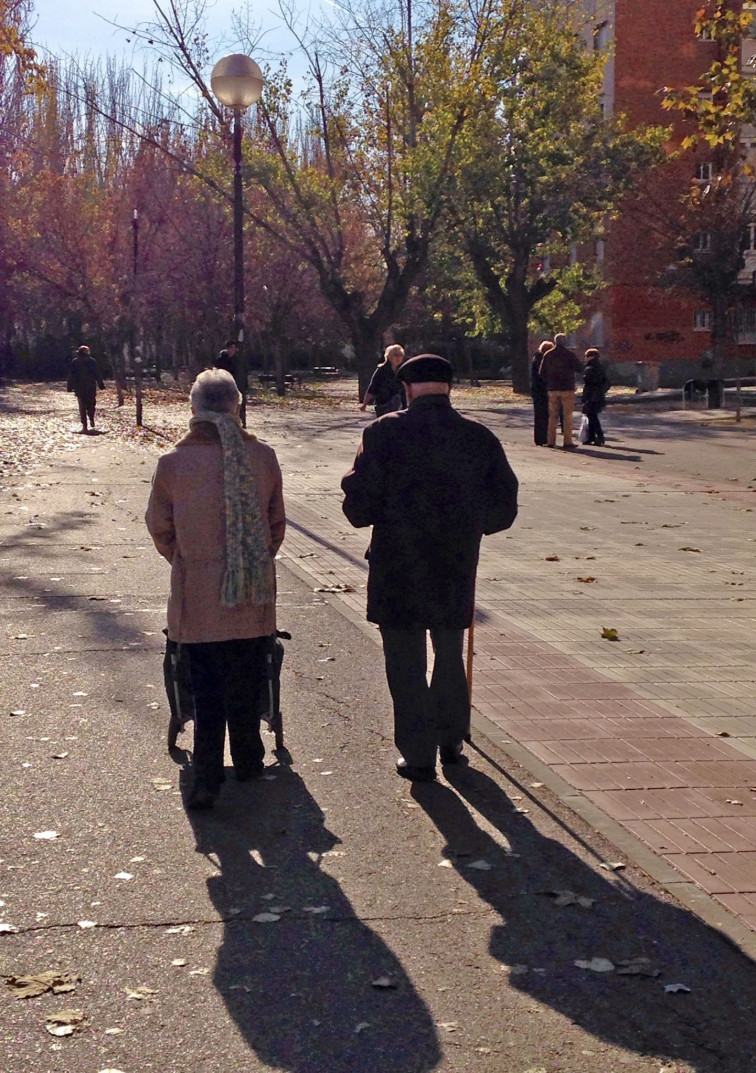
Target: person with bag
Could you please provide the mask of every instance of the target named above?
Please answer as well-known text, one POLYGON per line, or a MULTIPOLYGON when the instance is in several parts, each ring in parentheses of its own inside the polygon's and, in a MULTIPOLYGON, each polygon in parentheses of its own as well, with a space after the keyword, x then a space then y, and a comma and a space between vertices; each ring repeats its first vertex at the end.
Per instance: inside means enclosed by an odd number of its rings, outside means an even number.
POLYGON ((371 379, 364 397, 359 409, 364 413, 368 405, 374 405, 376 417, 380 417, 387 413, 403 409, 406 405, 403 387, 397 378, 396 371, 403 362, 405 353, 403 347, 398 344, 392 344, 385 349, 383 362, 378 365, 371 379))
POLYGON ((276 583, 274 558, 284 538, 285 520, 281 472, 274 450, 241 428, 239 413, 241 395, 230 372, 211 368, 199 374, 192 387, 190 431, 173 450, 161 456, 154 474, 145 520, 158 552, 172 565, 168 607, 168 638, 188 654, 195 719, 192 787, 185 806, 191 809, 210 809, 214 804, 224 778, 224 745, 227 726, 236 779, 243 781, 263 775, 265 750, 260 733, 259 697, 266 677, 271 635, 276 634, 276 583))
POLYGON ((379 625, 383 644, 386 674, 393 705, 395 743, 401 755, 395 769, 401 777, 420 782, 435 781, 437 753, 443 766, 463 762, 463 743, 470 731, 470 698, 463 656, 464 631, 472 624, 477 565, 482 537, 509 528, 516 518, 518 481, 495 434, 482 424, 464 417, 451 406, 450 393, 454 371, 451 363, 439 355, 425 354, 406 361, 397 373, 406 386, 409 408, 377 420, 366 428, 351 471, 342 479, 343 511, 354 528, 373 526, 368 554, 367 619, 379 625), (427 632, 436 651, 431 682, 426 679, 427 632))
POLYGON ((606 397, 608 386, 608 379, 604 368, 600 360, 599 351, 595 348, 589 348, 585 353, 584 382, 581 401, 582 405, 582 413, 587 419, 583 443, 601 446, 605 445, 605 437, 598 413, 606 406, 606 397))

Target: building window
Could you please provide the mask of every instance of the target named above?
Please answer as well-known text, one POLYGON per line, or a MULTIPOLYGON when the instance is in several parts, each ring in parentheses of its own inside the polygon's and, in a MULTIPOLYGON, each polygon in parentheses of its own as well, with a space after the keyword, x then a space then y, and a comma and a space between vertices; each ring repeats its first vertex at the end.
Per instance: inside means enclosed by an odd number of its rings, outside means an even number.
POLYGON ((605 259, 605 241, 602 239, 597 239, 595 242, 595 258, 597 262, 603 262, 605 259))
POLYGON ((700 231, 695 234, 692 239, 692 247, 694 251, 699 252, 707 251, 710 249, 711 239, 710 231, 700 231))
POLYGON ((745 228, 743 251, 746 252, 752 252, 756 251, 756 223, 752 222, 745 228))
POLYGON ((697 162, 695 175, 697 180, 704 182, 709 182, 713 179, 714 167, 712 162, 706 161, 697 162))
POLYGON ((712 319, 712 315, 711 310, 696 310, 694 313, 694 331, 711 331, 712 319))

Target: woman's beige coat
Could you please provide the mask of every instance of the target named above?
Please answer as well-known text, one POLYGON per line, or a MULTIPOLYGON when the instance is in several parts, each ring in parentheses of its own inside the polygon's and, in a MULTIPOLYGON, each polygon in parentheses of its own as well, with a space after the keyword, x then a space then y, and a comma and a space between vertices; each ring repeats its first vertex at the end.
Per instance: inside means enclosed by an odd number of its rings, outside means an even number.
MULTIPOLYGON (((276 631, 275 602, 263 605, 244 604, 231 608, 221 606, 220 598, 222 581, 226 565, 223 454, 217 430, 212 424, 202 422, 179 442, 174 449, 160 458, 155 472, 145 520, 157 549, 171 565, 171 578, 167 617, 169 639, 181 643, 200 643, 270 635, 276 631)), ((275 556, 284 538, 285 522, 281 472, 274 450, 243 432, 254 474, 271 556, 275 556)))

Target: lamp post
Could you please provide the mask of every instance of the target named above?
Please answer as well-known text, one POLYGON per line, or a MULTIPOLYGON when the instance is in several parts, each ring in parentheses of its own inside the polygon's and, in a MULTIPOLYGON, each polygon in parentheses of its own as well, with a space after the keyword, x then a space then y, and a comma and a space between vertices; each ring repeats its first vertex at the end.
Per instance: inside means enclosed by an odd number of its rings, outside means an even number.
POLYGON ((211 72, 211 88, 220 103, 234 111, 233 140, 234 192, 234 334, 237 340, 237 368, 241 382, 242 401, 241 414, 242 423, 246 425, 246 400, 248 365, 248 356, 244 340, 244 266, 243 233, 242 144, 242 112, 260 99, 263 87, 263 79, 260 67, 250 58, 241 54, 232 54, 218 61, 211 72))

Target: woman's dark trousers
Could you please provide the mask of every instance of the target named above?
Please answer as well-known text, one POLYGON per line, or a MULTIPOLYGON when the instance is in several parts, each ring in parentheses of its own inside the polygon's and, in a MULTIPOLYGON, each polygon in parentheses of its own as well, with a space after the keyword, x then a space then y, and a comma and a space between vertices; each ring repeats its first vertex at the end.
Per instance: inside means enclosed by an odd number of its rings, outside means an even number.
POLYGON ((548 395, 545 389, 542 391, 535 391, 532 396, 533 404, 534 436, 534 444, 541 446, 547 444, 548 410, 548 395))
POLYGON ((396 629, 381 627, 387 680, 393 703, 395 744, 408 765, 420 767, 435 767, 437 747, 452 747, 462 742, 470 732, 470 700, 463 655, 464 630, 444 629, 430 629, 435 656, 430 686, 427 680, 427 632, 424 628, 396 629))
POLYGON ((223 766, 226 724, 228 729, 232 761, 238 779, 245 780, 261 771, 265 750, 260 733, 259 694, 266 680, 265 656, 269 643, 268 637, 181 645, 188 652, 195 709, 195 724, 193 766, 194 777, 193 790, 204 790, 216 795, 224 778, 223 766))
POLYGON ((599 418, 599 414, 598 410, 591 408, 586 408, 584 411, 588 419, 588 436, 587 443, 593 443, 599 445, 603 445, 605 441, 603 430, 599 418))

